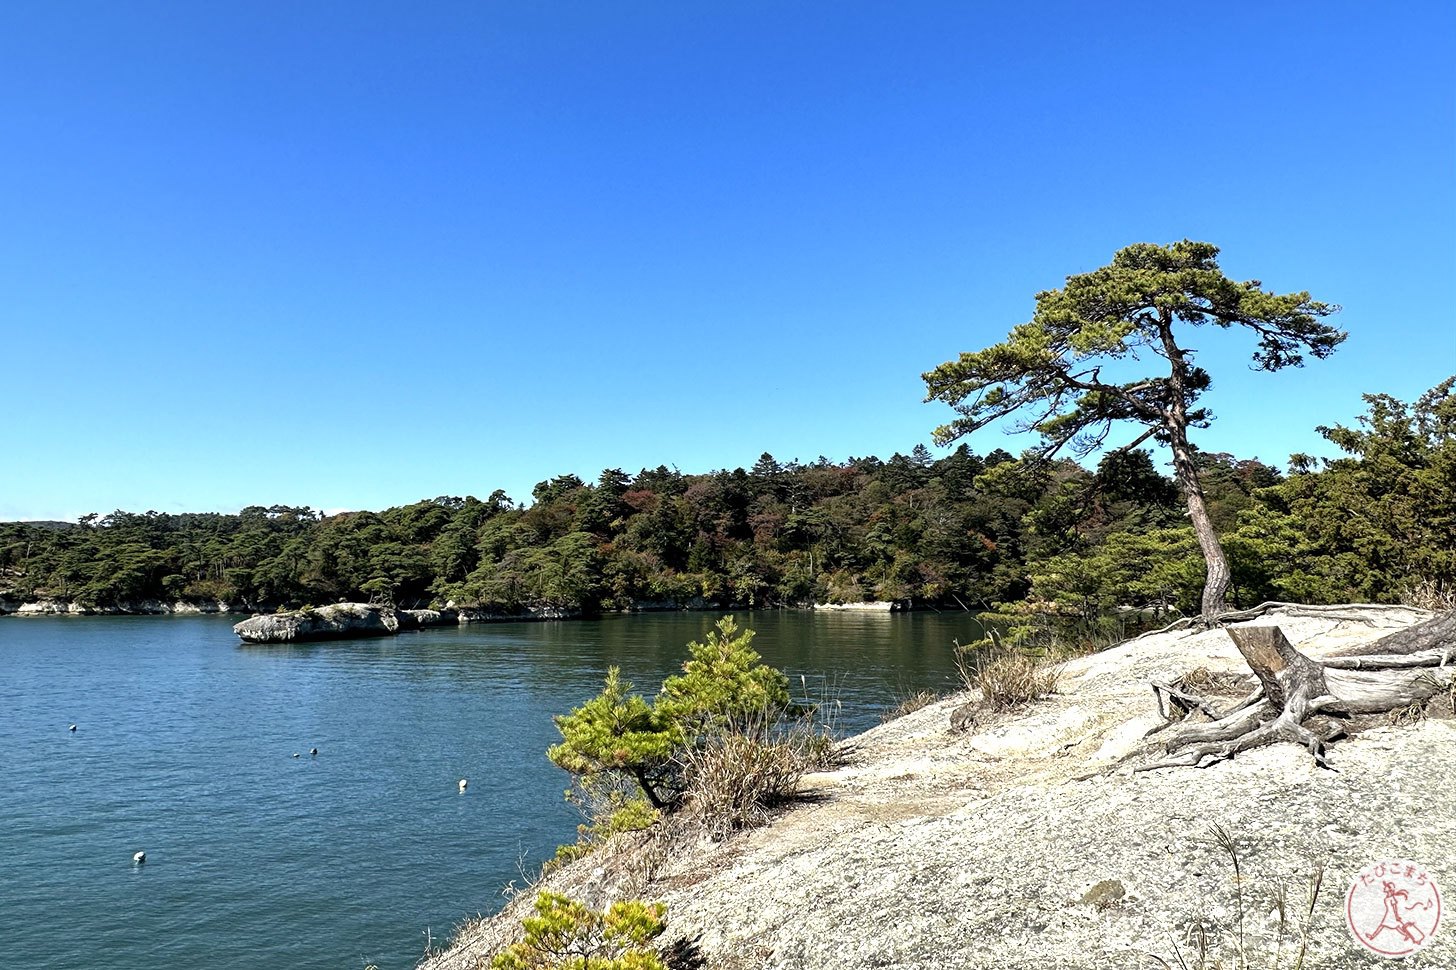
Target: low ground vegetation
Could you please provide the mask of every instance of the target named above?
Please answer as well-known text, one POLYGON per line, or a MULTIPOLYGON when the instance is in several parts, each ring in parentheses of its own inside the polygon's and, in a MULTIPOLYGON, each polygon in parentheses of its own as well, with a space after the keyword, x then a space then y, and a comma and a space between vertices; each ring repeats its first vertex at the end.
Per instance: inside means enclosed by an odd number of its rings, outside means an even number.
POLYGON ((534 915, 524 918, 522 925, 523 937, 495 956, 490 964, 491 970, 667 970, 667 966, 652 945, 665 929, 665 907, 661 904, 630 900, 617 901, 601 911, 559 894, 543 892, 536 897, 534 915))
POLYGON ((746 729, 730 729, 712 735, 700 744, 685 749, 681 755, 687 791, 683 807, 686 818, 711 837, 721 839, 734 830, 753 827, 765 822, 774 810, 799 796, 802 775, 819 761, 803 732, 793 729, 779 730, 763 725, 746 729))
POLYGON ((568 800, 579 806, 588 820, 577 826, 578 838, 576 842, 558 847, 553 859, 548 861, 545 867, 547 872, 589 854, 617 836, 649 829, 662 820, 662 813, 644 798, 614 787, 599 794, 594 788, 579 786, 567 791, 568 800))
POLYGON ((751 646, 753 630, 740 630, 732 616, 723 617, 702 643, 690 642, 681 674, 667 678, 653 699, 634 693, 615 667, 609 670, 602 693, 555 720, 563 740, 548 750, 547 757, 574 777, 568 796, 582 806, 590 821, 579 828, 579 841, 558 851, 559 860, 579 858, 618 834, 652 828, 669 816, 714 838, 764 822, 773 810, 796 797, 803 774, 826 763, 832 741, 816 712, 791 703, 784 674, 765 664, 751 646))
POLYGON ((1324 891, 1325 869, 1323 862, 1312 862, 1302 886, 1294 887, 1279 879, 1256 881, 1245 874, 1243 856, 1235 836, 1226 828, 1216 824, 1211 826, 1208 841, 1226 857, 1231 867, 1230 897, 1234 916, 1230 924, 1223 926, 1201 915, 1170 937, 1167 957, 1149 954, 1150 961, 1164 970, 1250 970, 1267 967, 1271 970, 1305 970, 1312 941, 1317 930, 1316 909, 1324 891), (1255 930, 1256 918, 1267 914, 1272 920, 1255 930))
POLYGON ((991 712, 1009 711, 1054 693, 1060 676, 1057 659, 1039 658, 1020 652, 1004 650, 978 651, 974 656, 957 658, 960 674, 966 687, 979 693, 982 707, 991 712))
POLYGON ((951 712, 950 721, 953 730, 962 730, 984 724, 988 719, 1015 711, 1055 693, 1061 676, 1061 663, 1072 655, 1064 651, 1040 655, 1024 650, 1014 650, 997 645, 995 638, 964 647, 957 646, 956 665, 963 687, 972 694, 972 699, 951 712))
POLYGON ((896 699, 895 703, 882 714, 882 723, 891 721, 915 712, 934 703, 940 699, 940 695, 933 691, 927 690, 920 690, 901 695, 896 699))

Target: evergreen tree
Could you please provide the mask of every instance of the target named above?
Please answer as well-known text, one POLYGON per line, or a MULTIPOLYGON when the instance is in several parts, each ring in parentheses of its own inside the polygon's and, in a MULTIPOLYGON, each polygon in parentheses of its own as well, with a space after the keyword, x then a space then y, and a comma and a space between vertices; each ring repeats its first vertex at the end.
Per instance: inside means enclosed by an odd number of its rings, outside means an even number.
POLYGON ((1093 272, 1068 277, 1065 288, 1039 292, 1033 320, 1015 327, 1006 341, 945 363, 924 375, 929 397, 952 405, 961 416, 936 430, 936 441, 942 445, 1014 414, 1023 414, 1017 430, 1038 432, 1043 439, 1041 454, 1049 456, 1067 446, 1084 455, 1102 446, 1115 426, 1130 422, 1144 429, 1123 448, 1132 449, 1151 438, 1171 449, 1176 476, 1208 567, 1201 609, 1206 618, 1224 612, 1231 571, 1208 512, 1188 429, 1206 426, 1212 415, 1196 403, 1212 382, 1208 373, 1193 363, 1194 350, 1183 343, 1190 328, 1243 326, 1255 336, 1254 367, 1270 371, 1301 364, 1305 352, 1319 359, 1329 356, 1347 335, 1319 321, 1338 308, 1313 300, 1304 292, 1278 295, 1262 290, 1260 281, 1236 282, 1223 275, 1216 261, 1218 247, 1188 240, 1167 246, 1137 244, 1118 251, 1109 265, 1093 272), (1166 369, 1122 382, 1103 380, 1104 367, 1145 355, 1160 359, 1166 369))
POLYGON ((632 685, 620 679, 620 668, 609 668, 602 693, 566 715, 555 717, 555 723, 563 738, 562 742, 549 748, 546 755, 557 766, 575 775, 588 778, 607 772, 619 773, 634 780, 655 808, 664 808, 674 800, 672 758, 683 737, 680 727, 640 695, 632 694, 632 685))
POLYGON ((761 657, 750 645, 755 633, 749 629, 739 630, 733 616, 722 617, 701 643, 695 641, 688 644, 689 658, 682 666, 683 673, 665 679, 657 705, 658 710, 677 724, 684 735, 702 734, 752 723, 772 722, 789 705, 787 678, 783 673, 762 663, 761 657))

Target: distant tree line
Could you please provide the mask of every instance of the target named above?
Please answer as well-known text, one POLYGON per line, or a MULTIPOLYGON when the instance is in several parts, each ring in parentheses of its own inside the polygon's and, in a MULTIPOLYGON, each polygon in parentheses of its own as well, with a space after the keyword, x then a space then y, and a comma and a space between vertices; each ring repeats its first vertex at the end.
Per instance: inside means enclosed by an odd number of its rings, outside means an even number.
MULTIPOLYGON (((351 512, 325 517, 310 508, 252 506, 236 514, 114 513, 69 523, 0 523, 0 592, 12 599, 52 598, 100 607, 146 600, 217 601, 257 611, 351 599, 410 606, 450 602, 506 612, 552 606, 591 613, 653 606, 764 607, 869 600, 1046 617, 1073 624, 1132 610, 1155 615, 1197 612, 1204 578, 1202 558, 1177 487, 1144 450, 1109 455, 1095 468, 998 450, 979 456, 963 446, 938 460, 923 445, 889 458, 781 462, 766 453, 751 467, 689 475, 663 466, 632 473, 607 468, 591 483, 568 473, 539 483, 526 506, 497 491, 487 498, 441 497, 379 512, 351 512)), ((1456 585, 1456 399, 1452 379, 1409 403, 1373 394, 1357 427, 1319 428, 1345 455, 1325 462, 1294 455, 1288 475, 1255 459, 1195 451, 1210 516, 1224 539, 1232 571, 1231 602, 1243 606, 1271 598, 1323 602, 1450 596, 1456 585)))

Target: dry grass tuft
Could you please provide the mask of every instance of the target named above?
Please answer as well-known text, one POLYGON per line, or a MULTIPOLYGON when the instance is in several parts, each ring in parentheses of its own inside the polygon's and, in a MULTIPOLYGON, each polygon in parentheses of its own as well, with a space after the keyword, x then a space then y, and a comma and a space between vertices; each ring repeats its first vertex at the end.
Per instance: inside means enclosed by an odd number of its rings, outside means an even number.
POLYGON ((1216 824, 1211 827, 1210 843, 1224 852, 1233 868, 1234 918, 1231 926, 1225 928, 1203 916, 1191 921, 1182 935, 1184 949, 1175 941, 1170 941, 1173 951, 1172 961, 1149 953, 1149 959, 1165 970, 1252 970, 1256 967, 1284 968, 1306 970, 1309 946, 1315 930, 1315 912, 1323 888, 1324 864, 1315 865, 1306 882, 1302 898, 1291 900, 1288 882, 1276 881, 1266 901, 1268 908, 1249 896, 1238 844, 1228 829, 1216 824), (1250 910, 1257 912, 1269 912, 1278 920, 1270 938, 1258 945, 1245 928, 1250 910))
POLYGON ((1456 678, 1449 680, 1438 680, 1428 675, 1422 679, 1435 688, 1435 692, 1427 699, 1414 702, 1408 706, 1386 712, 1384 716, 1384 722, 1396 726, 1402 726, 1414 724, 1433 718, 1446 719, 1456 717, 1456 678))
POLYGON ((688 788, 682 812, 712 838, 721 839, 732 831, 762 824, 775 808, 797 796, 801 777, 813 766, 819 755, 802 735, 792 731, 782 732, 757 731, 749 733, 728 732, 683 755, 688 788))
POLYGON ((1406 726, 1422 722, 1429 716, 1426 701, 1417 701, 1407 706, 1387 711, 1384 715, 1385 722, 1393 726, 1406 726))
POLYGON ((1399 597, 1402 605, 1437 612, 1445 612, 1456 609, 1456 587, 1440 585, 1430 580, 1423 580, 1402 588, 1399 597))
POLYGON ((894 707, 886 710, 881 716, 881 722, 886 723, 927 707, 940 699, 939 695, 932 691, 922 690, 900 697, 894 707))
POLYGON ((966 687, 981 692, 983 708, 994 711, 1012 710, 1030 702, 1055 693, 1060 677, 1060 665, 1047 661, 1039 661, 1025 653, 1009 652, 982 653, 969 661, 963 656, 958 659, 958 668, 966 687))
POLYGON ((1174 686, 1186 692, 1201 695, 1235 695, 1243 693, 1249 689, 1251 680, 1248 676, 1232 671, 1212 671, 1205 667, 1198 667, 1186 673, 1174 682, 1174 686))

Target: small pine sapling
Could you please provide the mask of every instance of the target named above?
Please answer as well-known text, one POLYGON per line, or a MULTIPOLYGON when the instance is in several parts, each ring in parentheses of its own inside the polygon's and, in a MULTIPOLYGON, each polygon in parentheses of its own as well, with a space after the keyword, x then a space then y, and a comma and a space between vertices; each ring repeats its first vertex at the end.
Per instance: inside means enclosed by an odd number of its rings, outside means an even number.
POLYGON ((653 705, 639 695, 631 693, 632 685, 621 679, 619 667, 610 668, 601 694, 566 715, 556 716, 555 721, 564 741, 549 748, 546 755, 557 766, 580 777, 588 777, 607 772, 617 772, 636 781, 653 807, 659 809, 667 807, 677 797, 672 788, 672 757, 681 740, 680 730, 653 705))
POLYGON ((688 739, 730 730, 742 730, 748 725, 774 722, 789 706, 788 680, 781 671, 762 663, 761 656, 750 646, 755 632, 749 629, 739 630, 733 616, 724 616, 701 642, 688 643, 690 658, 682 665, 683 673, 664 680, 656 707, 679 727, 688 739))
POLYGON ((524 938, 495 956, 491 963, 491 970, 666 970, 666 966, 652 949, 651 942, 665 930, 665 906, 661 903, 647 903, 637 900, 618 901, 600 913, 580 902, 558 894, 541 892, 535 902, 535 915, 523 919, 524 938))

